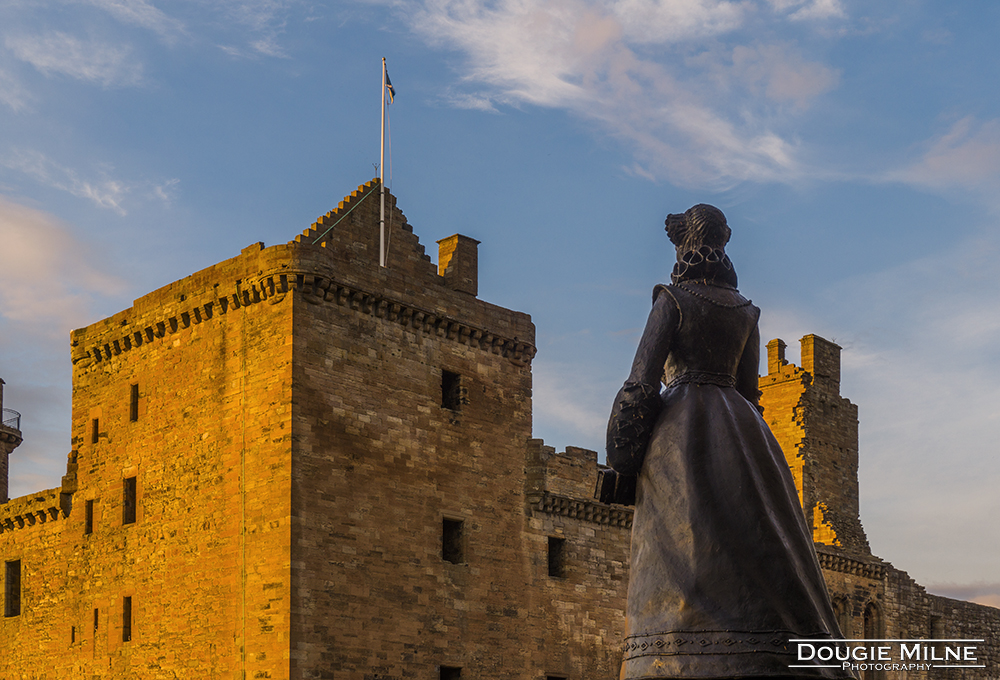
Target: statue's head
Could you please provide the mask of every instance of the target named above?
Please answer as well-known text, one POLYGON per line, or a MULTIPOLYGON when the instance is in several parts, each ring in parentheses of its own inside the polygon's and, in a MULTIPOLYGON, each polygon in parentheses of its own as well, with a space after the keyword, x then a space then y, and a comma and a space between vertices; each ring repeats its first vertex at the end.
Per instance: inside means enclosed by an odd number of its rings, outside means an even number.
POLYGON ((731 231, 721 210, 713 206, 705 204, 697 204, 682 214, 669 214, 665 221, 665 226, 669 239, 677 248, 679 252, 697 249, 701 246, 723 249, 730 237, 731 231))
POLYGON ((667 234, 676 247, 677 260, 671 278, 674 283, 689 280, 711 281, 737 287, 737 277, 732 264, 724 249, 730 238, 731 231, 721 210, 711 205, 697 204, 681 215, 669 214, 665 222, 667 234))

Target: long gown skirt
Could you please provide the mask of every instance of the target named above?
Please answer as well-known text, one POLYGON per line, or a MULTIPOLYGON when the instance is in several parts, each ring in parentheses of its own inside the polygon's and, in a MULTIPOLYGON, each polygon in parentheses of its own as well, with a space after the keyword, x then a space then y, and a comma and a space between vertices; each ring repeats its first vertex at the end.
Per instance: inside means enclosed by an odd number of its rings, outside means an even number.
POLYGON ((664 407, 655 427, 639 477, 633 527, 623 678, 720 678, 753 677, 850 678, 854 675, 839 668, 795 668, 795 638, 831 639, 841 637, 785 457, 759 412, 733 388, 687 383, 669 389, 663 394, 664 407))

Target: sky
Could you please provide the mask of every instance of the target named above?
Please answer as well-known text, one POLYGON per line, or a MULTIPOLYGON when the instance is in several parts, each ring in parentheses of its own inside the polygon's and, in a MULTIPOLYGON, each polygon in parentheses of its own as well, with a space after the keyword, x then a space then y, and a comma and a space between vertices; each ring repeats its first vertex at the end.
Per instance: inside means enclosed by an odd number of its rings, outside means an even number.
POLYGON ((668 279, 674 255, 662 229, 665 215, 705 201, 723 209, 734 232, 728 248, 744 293, 762 308, 761 338, 784 338, 798 364, 798 338, 813 332, 843 346, 842 393, 860 407, 860 513, 873 551, 934 592, 1000 606, 1000 289, 1000 62, 997 45, 1000 4, 991 1, 857 0, 342 0, 7 0, 0 4, 0 376, 6 381, 4 406, 20 411, 24 443, 11 455, 11 496, 58 486, 69 450, 70 385, 69 331, 129 307, 136 297, 232 256, 251 243, 285 243, 378 172, 381 58, 385 56, 397 97, 389 109, 391 147, 385 180, 430 254, 436 240, 457 232, 479 239, 479 298, 531 314, 538 333, 534 373, 534 435, 560 450, 569 445, 601 450, 612 398, 626 377, 656 283, 668 279))

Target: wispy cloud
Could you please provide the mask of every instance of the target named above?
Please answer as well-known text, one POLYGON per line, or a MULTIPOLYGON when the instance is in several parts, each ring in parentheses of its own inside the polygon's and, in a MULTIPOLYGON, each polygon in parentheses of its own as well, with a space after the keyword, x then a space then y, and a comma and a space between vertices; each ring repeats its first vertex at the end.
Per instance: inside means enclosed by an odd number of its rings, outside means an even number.
POLYGON ((930 140, 923 145, 924 151, 919 159, 907 166, 887 173, 887 179, 937 190, 970 190, 984 194, 995 209, 1000 209, 1000 153, 1000 119, 980 121, 970 115, 955 122, 947 132, 930 140))
POLYGON ((152 193, 154 197, 159 199, 168 205, 173 202, 175 192, 177 187, 180 183, 179 179, 175 178, 153 186, 152 193))
POLYGON ((607 381, 603 381, 597 376, 580 374, 576 367, 557 362, 536 359, 532 365, 533 388, 533 409, 535 422, 545 422, 549 429, 548 433, 540 432, 534 436, 542 435, 562 437, 564 441, 577 446, 581 442, 603 442, 610 405, 607 395, 614 395, 620 385, 607 381))
POLYGON ((663 2, 659 0, 619 0, 612 5, 612 10, 623 30, 625 36, 640 43, 659 43, 672 42, 715 35, 733 30, 742 25, 751 7, 749 3, 714 0, 689 0, 685 2, 663 2))
POLYGON ((90 245, 79 241, 68 226, 46 213, 0 197, 0 271, 0 316, 33 328, 36 332, 64 337, 69 330, 81 325, 90 318, 90 303, 95 295, 119 295, 125 290, 125 282, 106 272, 105 263, 99 262, 90 245))
POLYGON ((1000 583, 977 582, 970 584, 962 584, 946 583, 930 584, 926 586, 928 591, 937 594, 956 599, 974 602, 985 605, 1000 608, 1000 583))
POLYGON ((106 177, 98 181, 82 180, 75 170, 63 166, 51 160, 38 151, 18 149, 12 152, 8 157, 0 159, 0 164, 23 173, 41 183, 70 193, 75 196, 87 199, 100 207, 110 209, 122 216, 127 212, 121 204, 124 197, 131 189, 124 182, 106 177))
POLYGON ((179 35, 185 32, 184 25, 178 20, 169 16, 147 0, 81 0, 86 4, 101 9, 123 23, 138 26, 157 33, 168 42, 172 42, 179 35))
MULTIPOLYGON (((456 106, 494 111, 498 104, 525 104, 565 109, 594 122, 632 146, 637 160, 633 172, 667 178, 679 184, 724 187, 743 180, 785 180, 801 171, 796 143, 769 123, 775 106, 788 105, 782 115, 805 110, 816 97, 837 86, 837 71, 804 58, 792 45, 759 44, 701 53, 684 61, 690 39, 719 36, 742 27, 753 3, 700 0, 678 3, 631 0, 603 3, 592 0, 505 0, 490 4, 465 0, 430 0, 406 5, 414 29, 431 44, 461 51, 467 58, 462 79, 470 92, 446 97, 456 106)), ((785 12, 827 9, 828 16, 836 16, 837 3, 796 3, 785 12)))
POLYGON ((239 47, 231 45, 223 45, 219 47, 232 56, 243 57, 261 56, 287 58, 287 53, 279 38, 285 31, 289 14, 293 6, 297 4, 294 0, 231 0, 220 5, 225 14, 233 21, 249 30, 250 34, 245 47, 239 47))
POLYGON ((30 96, 26 90, 17 79, 4 70, 0 68, 0 101, 16 113, 26 109, 30 96))
POLYGON ((846 13, 840 0, 771 0, 771 4, 777 9, 784 11, 792 10, 789 14, 789 19, 794 21, 825 20, 835 18, 844 18, 846 13))
POLYGON ((6 38, 5 45, 17 58, 32 65, 45 75, 60 74, 82 80, 98 83, 105 87, 138 85, 142 80, 143 66, 134 56, 130 47, 111 44, 96 40, 81 40, 64 32, 55 31, 40 35, 21 35, 6 38))
POLYGON ((834 88, 839 80, 838 72, 821 64, 805 60, 793 47, 776 45, 736 46, 732 53, 732 67, 729 71, 734 79, 755 94, 776 102, 790 102, 799 108, 806 108, 814 98, 834 88))

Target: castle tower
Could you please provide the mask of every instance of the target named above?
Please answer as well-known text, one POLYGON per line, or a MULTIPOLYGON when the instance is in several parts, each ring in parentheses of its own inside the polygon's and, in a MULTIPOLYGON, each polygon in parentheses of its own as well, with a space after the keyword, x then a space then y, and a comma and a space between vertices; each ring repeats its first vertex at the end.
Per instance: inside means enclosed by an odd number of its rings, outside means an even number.
POLYGON ((20 414, 10 409, 3 408, 3 389, 4 381, 0 378, 0 413, 2 413, 2 420, 0 420, 0 504, 5 503, 9 500, 9 454, 21 443, 22 439, 20 428, 20 414))
POLYGON ((807 335, 801 339, 801 368, 785 360, 785 343, 778 338, 767 343, 767 373, 759 379, 764 417, 782 448, 791 470, 808 525, 813 527, 813 541, 860 555, 870 555, 870 549, 859 516, 858 471, 858 408, 847 399, 840 396, 840 346, 815 335, 807 335))

